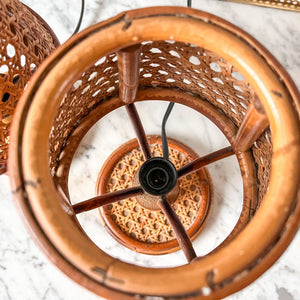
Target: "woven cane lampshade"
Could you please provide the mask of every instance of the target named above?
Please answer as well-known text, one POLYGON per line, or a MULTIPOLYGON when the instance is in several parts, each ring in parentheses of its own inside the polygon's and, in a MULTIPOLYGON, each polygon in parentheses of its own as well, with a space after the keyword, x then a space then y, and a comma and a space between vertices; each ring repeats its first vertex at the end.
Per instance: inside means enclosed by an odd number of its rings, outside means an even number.
POLYGON ((171 299, 213 299, 226 296, 246 286, 271 266, 287 247, 298 227, 300 214, 299 193, 300 132, 299 111, 300 96, 291 79, 271 54, 249 35, 224 20, 203 12, 185 8, 162 7, 129 11, 87 29, 70 39, 42 65, 24 93, 13 126, 9 162, 11 181, 16 202, 33 236, 52 261, 69 276, 97 294, 110 299, 145 299, 149 296, 171 299), (164 155, 161 137, 145 134, 134 103, 148 100, 161 100, 175 102, 189 107, 208 117, 224 134, 231 145, 201 159, 181 141, 169 139, 169 159, 157 158, 164 155), (94 124, 112 111, 124 106, 137 133, 137 140, 129 141, 113 152, 100 171, 96 188, 98 197, 74 205, 69 202, 68 177, 73 156, 81 140, 94 124), (206 256, 197 257, 191 242, 200 232, 210 208, 213 192, 210 176, 204 165, 233 154, 237 156, 242 175, 244 194, 242 211, 236 226, 223 243, 206 256), (138 252, 156 254, 167 253, 182 248, 189 263, 178 267, 168 268, 145 268, 113 258, 95 245, 85 233, 77 221, 76 215, 100 206, 101 218, 112 236, 125 246, 138 252), (149 227, 142 225, 164 217, 171 231, 170 237, 156 235, 157 239, 146 237, 149 227), (180 187, 187 184, 191 191, 199 191, 199 204, 189 199, 181 199, 180 187), (192 203, 198 212, 191 214, 191 225, 186 225, 181 213, 184 207, 192 207, 192 203), (173 187, 160 194, 159 188, 173 187))
POLYGON ((0 174, 6 171, 8 149, 8 145, 10 140, 9 131, 15 109, 18 101, 22 93, 30 78, 40 64, 59 44, 55 35, 43 19, 28 7, 16 0, 4 0, 0 2, 0 23, 1 27, 0 38, 1 43, 0 64, 0 95, 1 99, 0 104, 0 174))

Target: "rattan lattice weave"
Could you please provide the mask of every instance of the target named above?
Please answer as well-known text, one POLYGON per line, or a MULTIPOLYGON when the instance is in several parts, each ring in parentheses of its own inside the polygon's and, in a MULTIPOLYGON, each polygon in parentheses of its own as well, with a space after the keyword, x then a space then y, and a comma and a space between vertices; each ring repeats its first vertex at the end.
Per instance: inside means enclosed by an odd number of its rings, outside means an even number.
MULTIPOLYGON (((209 102, 220 110, 236 127, 240 126, 248 106, 254 95, 253 89, 235 67, 216 54, 191 44, 170 41, 143 42, 141 49, 140 76, 140 90, 144 87, 159 87, 182 90, 194 94, 209 102)), ((52 175, 55 175, 60 164, 61 154, 69 138, 77 127, 91 111, 111 97, 118 95, 118 78, 117 57, 115 52, 101 58, 93 65, 89 67, 73 85, 71 90, 67 93, 62 101, 57 114, 50 137, 50 166, 52 175)), ((268 187, 272 149, 270 131, 268 130, 260 137, 251 149, 253 153, 257 171, 257 176, 259 183, 259 202, 261 202, 268 187)))
POLYGON ((6 167, 8 151, 9 137, 9 129, 17 103, 32 74, 44 59, 58 46, 59 42, 50 28, 38 15, 29 8, 16 0, 0 0, 0 43, 1 47, 0 58, 0 95, 1 99, 0 104, 0 174, 6 171, 6 167))

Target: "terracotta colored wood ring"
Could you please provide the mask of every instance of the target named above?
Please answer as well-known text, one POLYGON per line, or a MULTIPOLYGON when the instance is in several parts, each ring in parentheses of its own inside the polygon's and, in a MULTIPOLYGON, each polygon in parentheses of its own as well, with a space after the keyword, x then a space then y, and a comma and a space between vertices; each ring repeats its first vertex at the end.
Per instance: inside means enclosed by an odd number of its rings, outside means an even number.
MULTIPOLYGON (((159 226, 156 230, 155 225, 163 220, 167 223, 166 219, 160 211, 159 207, 153 207, 152 201, 157 202, 159 198, 148 194, 124 200, 121 204, 117 203, 100 208, 100 214, 109 233, 119 242, 130 249, 141 253, 150 254, 161 254, 170 253, 180 249, 171 228, 167 224, 165 230, 162 235, 159 226), (138 234, 133 233, 132 227, 138 230, 138 234), (126 211, 126 218, 122 217, 126 211), (126 223, 131 223, 131 227, 126 223)), ((179 181, 174 195, 170 195, 169 202, 177 213, 184 221, 185 227, 191 239, 194 240, 199 234, 203 227, 209 212, 213 198, 213 185, 208 170, 204 168, 188 178, 186 176, 179 181), (194 192, 186 193, 183 191, 193 185, 195 188, 194 192)), ((143 160, 141 151, 138 148, 138 141, 135 139, 124 144, 114 151, 107 159, 99 173, 96 185, 96 194, 102 194, 133 186, 139 184, 134 181, 137 177, 138 171, 138 167, 143 160), (124 183, 123 176, 129 177, 124 183), (124 165, 126 162, 126 166, 122 167, 120 164, 124 165), (133 163, 127 163, 133 161, 133 163)), ((173 139, 169 138, 168 141, 171 152, 170 158, 178 167, 182 165, 182 161, 186 163, 199 157, 192 149, 173 139), (180 163, 174 159, 179 155, 183 157, 180 163)), ((161 139, 159 136, 148 136, 149 145, 152 145, 152 154, 155 150, 155 155, 162 156, 161 139)))
MULTIPOLYGON (((25 93, 14 128, 15 143, 11 147, 10 162, 16 168, 12 178, 12 186, 25 214, 31 211, 46 235, 54 245, 56 249, 87 276, 99 282, 98 293, 112 293, 115 297, 115 292, 134 297, 138 295, 154 295, 196 298, 203 295, 203 288, 209 288, 211 298, 222 297, 237 290, 251 282, 277 259, 287 246, 297 229, 299 222, 300 204, 295 204, 299 186, 299 117, 292 103, 299 105, 299 95, 293 83, 273 57, 257 42, 240 30, 224 21, 208 14, 181 8, 157 8, 133 11, 88 29, 66 43, 40 70, 25 93), (82 233, 63 212, 58 202, 58 197, 47 167, 47 142, 52 120, 64 91, 56 85, 64 79, 69 85, 88 64, 96 60, 94 49, 99 50, 97 56, 143 40, 171 38, 192 43, 221 54, 239 68, 257 92, 265 109, 272 129, 273 143, 272 175, 269 189, 260 208, 250 223, 230 244, 208 257, 192 264, 176 268, 156 269, 143 268, 116 261, 95 247, 82 233), (105 37, 109 41, 102 47, 96 47, 105 37), (40 156, 34 156, 36 146, 40 146, 40 156), (86 60, 70 60, 71 56, 79 58, 84 56, 86 60), (254 240, 258 241, 254 249, 249 241, 254 240), (42 118, 37 112, 46 111, 42 118), (272 228, 272 231, 261 230, 261 228, 272 228), (51 69, 46 78, 45 71, 51 69), (23 153, 18 152, 23 145, 23 153), (150 18, 152 27, 147 24, 150 18), (58 72, 63 67, 65 72, 58 72), (221 44, 216 42, 222 40, 221 44)), ((75 276, 83 276, 74 269, 75 276)))

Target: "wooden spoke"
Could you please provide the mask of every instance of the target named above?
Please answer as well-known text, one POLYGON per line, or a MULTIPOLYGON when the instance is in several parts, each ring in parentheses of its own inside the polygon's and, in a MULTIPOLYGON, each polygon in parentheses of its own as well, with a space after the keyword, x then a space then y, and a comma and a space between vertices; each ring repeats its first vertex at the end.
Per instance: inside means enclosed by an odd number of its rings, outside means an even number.
POLYGON ((134 103, 129 103, 131 104, 126 105, 126 109, 131 121, 135 131, 139 144, 143 153, 145 161, 146 160, 150 158, 151 158, 151 154, 150 149, 146 135, 142 124, 135 106, 134 103))
POLYGON ((121 200, 138 195, 144 194, 143 193, 143 189, 139 186, 135 187, 134 187, 123 190, 118 191, 109 193, 102 195, 97 196, 88 200, 73 205, 73 209, 75 213, 76 214, 77 214, 94 209, 100 207, 104 205, 110 204, 115 202, 121 200))
POLYGON ((259 137, 262 133, 268 126, 268 120, 263 108, 258 98, 256 98, 248 107, 246 114, 241 125, 235 138, 234 147, 235 151, 244 152, 248 150, 259 137))
POLYGON ((179 169, 178 170, 178 178, 186 175, 190 173, 194 172, 203 167, 209 164, 230 156, 234 154, 236 154, 235 153, 231 146, 227 146, 229 147, 226 147, 211 153, 205 156, 199 158, 185 165, 179 169))
POLYGON ((117 55, 118 55, 119 82, 119 96, 122 101, 126 104, 126 109, 135 130, 137 137, 139 143, 144 156, 145 160, 151 158, 151 154, 146 135, 137 111, 133 102, 135 100, 136 94, 139 84, 139 71, 140 49, 140 45, 135 45, 123 49, 118 51, 117 55))
POLYGON ((118 51, 117 55, 118 55, 119 82, 119 96, 122 101, 127 104, 132 103, 135 99, 139 83, 139 71, 140 49, 140 45, 135 45, 118 51))
POLYGON ((178 217, 169 204, 166 199, 163 195, 157 203, 160 208, 161 209, 168 220, 174 232, 179 244, 185 255, 188 262, 190 263, 193 259, 197 257, 191 241, 181 222, 178 217))

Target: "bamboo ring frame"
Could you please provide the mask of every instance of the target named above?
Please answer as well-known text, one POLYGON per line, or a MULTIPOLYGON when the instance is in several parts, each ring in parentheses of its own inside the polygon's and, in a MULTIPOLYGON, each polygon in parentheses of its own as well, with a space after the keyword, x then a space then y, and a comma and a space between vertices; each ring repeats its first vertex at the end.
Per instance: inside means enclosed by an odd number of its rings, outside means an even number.
POLYGON ((91 27, 71 39, 45 62, 35 75, 18 106, 13 125, 9 164, 12 187, 17 204, 31 232, 51 260, 73 279, 100 295, 109 298, 131 299, 148 295, 165 297, 197 299, 203 297, 214 299, 225 296, 244 287, 255 279, 276 261, 288 245, 298 228, 300 216, 299 188, 300 174, 299 170, 300 158, 299 94, 288 75, 268 51, 246 33, 225 21, 209 14, 185 8, 161 7, 131 11, 91 27), (77 225, 63 210, 60 204, 60 199, 50 174, 48 164, 48 138, 52 122, 64 92, 85 68, 107 53, 147 40, 166 40, 168 39, 192 43, 219 54, 238 68, 253 87, 260 99, 266 112, 272 132, 273 150, 271 177, 269 188, 259 209, 249 224, 229 244, 208 256, 190 264, 174 268, 154 269, 139 267, 116 260, 99 249, 85 236, 77 225), (250 241, 256 240, 255 248, 250 241))

